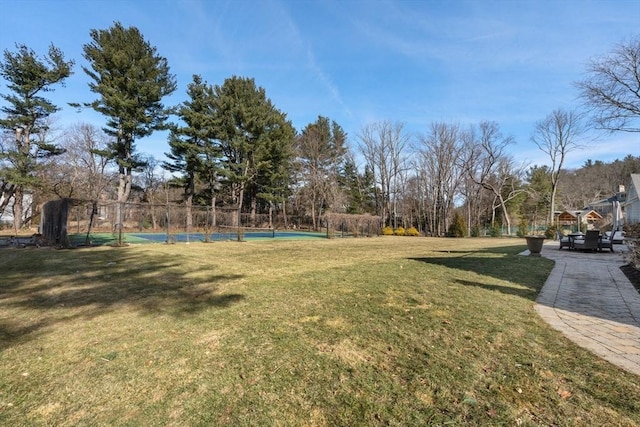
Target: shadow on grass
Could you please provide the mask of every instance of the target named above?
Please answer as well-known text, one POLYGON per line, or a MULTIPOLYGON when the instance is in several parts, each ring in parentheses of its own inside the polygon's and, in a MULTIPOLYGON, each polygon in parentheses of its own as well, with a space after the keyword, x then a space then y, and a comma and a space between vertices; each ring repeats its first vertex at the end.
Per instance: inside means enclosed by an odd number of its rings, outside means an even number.
POLYGON ((553 266, 553 261, 540 257, 530 257, 517 255, 526 248, 522 245, 514 245, 505 247, 489 248, 473 251, 456 250, 452 251, 444 250, 433 253, 445 253, 449 256, 441 256, 410 258, 412 260, 459 270, 470 272, 504 281, 511 282, 518 286, 511 286, 500 284, 490 284, 458 279, 457 283, 466 286, 471 286, 499 292, 524 298, 534 301, 545 282, 553 266))
POLYGON ((137 251, 124 248, 107 249, 85 249, 58 251, 50 249, 9 250, 3 253, 2 272, 0 279, 0 300, 5 312, 0 318, 0 350, 25 339, 32 339, 54 324, 79 318, 90 319, 121 307, 149 313, 167 314, 178 317, 192 315, 210 308, 225 308, 244 299, 242 294, 220 292, 220 285, 239 279, 241 275, 216 274, 214 263, 208 263, 187 269, 182 265, 191 261, 178 253, 170 255, 137 251))
POLYGON ((493 285, 475 282, 464 280, 456 280, 455 282, 465 286, 475 287, 483 289, 490 291, 496 291, 507 295, 511 295, 528 299, 534 301, 538 295, 539 289, 531 288, 514 287, 498 285, 493 285))

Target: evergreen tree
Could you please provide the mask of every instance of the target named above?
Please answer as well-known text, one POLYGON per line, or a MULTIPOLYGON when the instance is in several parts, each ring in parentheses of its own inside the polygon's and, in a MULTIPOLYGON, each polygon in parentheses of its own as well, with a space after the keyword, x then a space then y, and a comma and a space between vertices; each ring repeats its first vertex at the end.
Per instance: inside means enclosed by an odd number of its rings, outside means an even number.
POLYGON ((5 117, 0 120, 0 128, 9 134, 6 139, 13 139, 13 143, 9 144, 0 151, 0 161, 8 165, 0 171, 0 181, 2 181, 2 201, 0 213, 12 197, 14 201, 14 229, 21 229, 23 216, 23 199, 25 189, 34 188, 40 184, 36 173, 39 167, 39 159, 60 154, 64 151, 48 140, 49 117, 60 109, 41 95, 45 92, 52 91, 55 84, 63 84, 65 79, 72 74, 73 61, 65 61, 63 53, 52 44, 49 48, 48 55, 40 59, 34 51, 23 45, 17 45, 17 52, 4 51, 3 60, 0 64, 0 74, 6 82, 9 92, 0 95, 8 104, 0 108, 5 117))
POLYGON ((295 134, 293 127, 284 114, 277 109, 267 97, 264 88, 256 87, 254 79, 234 76, 225 80, 223 85, 214 87, 213 102, 214 106, 213 129, 222 153, 221 173, 231 192, 231 200, 237 209, 237 225, 241 225, 240 217, 246 195, 250 197, 250 206, 254 208, 259 193, 264 197, 278 187, 277 182, 287 168, 282 165, 287 159, 295 134), (257 187, 262 182, 262 188, 257 187))
POLYGON ((319 116, 317 121, 306 126, 296 141, 298 163, 300 167, 301 179, 304 184, 304 192, 306 196, 306 203, 313 221, 313 226, 317 229, 319 225, 318 220, 323 208, 337 210, 337 203, 340 199, 338 183, 340 173, 347 153, 346 140, 346 134, 338 124, 325 117, 319 116))
POLYGON ((162 98, 176 90, 175 77, 170 73, 167 60, 157 54, 156 49, 147 42, 136 27, 125 28, 117 21, 112 27, 106 30, 91 30, 90 34, 92 42, 84 45, 84 56, 90 63, 90 67, 82 68, 92 80, 89 84, 90 90, 99 95, 98 99, 86 105, 107 117, 105 132, 115 138, 109 149, 119 168, 118 199, 118 227, 122 231, 122 206, 128 199, 131 190, 132 178, 132 171, 142 163, 135 152, 135 140, 151 135, 154 131, 167 128, 165 124, 169 111, 162 103, 162 98))
POLYGON ((463 216, 457 211, 455 211, 453 217, 452 221, 449 227, 448 233, 450 237, 465 237, 467 230, 467 225, 465 220, 463 216))
POLYGON ((346 195, 346 212, 352 214, 375 213, 375 202, 373 188, 373 177, 368 168, 365 168, 365 173, 360 174, 353 159, 349 159, 344 162, 339 178, 340 184, 346 195))
MULTIPOLYGON (((269 215, 269 226, 273 226, 273 212, 276 205, 281 205, 284 216, 285 226, 287 222, 285 202, 291 192, 290 187, 294 177, 293 162, 293 141, 295 132, 291 126, 289 129, 283 128, 285 132, 282 137, 275 138, 267 148, 266 158, 267 160, 267 166, 261 170, 257 177, 254 187, 256 198, 248 201, 251 202, 260 200, 266 204, 269 215)), ((255 213, 255 209, 252 209, 252 213, 255 213)))
POLYGON ((194 74, 193 82, 188 85, 187 93, 189 97, 177 110, 178 116, 185 125, 181 126, 176 125, 172 127, 169 138, 170 153, 164 153, 172 161, 163 163, 163 169, 181 174, 176 183, 184 188, 184 197, 187 210, 187 230, 192 226, 192 217, 191 210, 196 192, 196 183, 203 181, 208 182, 211 176, 215 176, 216 162, 219 156, 219 150, 215 145, 213 130, 213 111, 212 107, 213 91, 211 87, 204 82, 200 76, 194 74))
POLYGON ((552 190, 550 178, 551 172, 548 166, 533 166, 527 173, 527 181, 528 183, 526 188, 528 196, 521 206, 521 215, 527 219, 529 223, 536 223, 545 219, 545 213, 550 209, 551 195, 552 190))

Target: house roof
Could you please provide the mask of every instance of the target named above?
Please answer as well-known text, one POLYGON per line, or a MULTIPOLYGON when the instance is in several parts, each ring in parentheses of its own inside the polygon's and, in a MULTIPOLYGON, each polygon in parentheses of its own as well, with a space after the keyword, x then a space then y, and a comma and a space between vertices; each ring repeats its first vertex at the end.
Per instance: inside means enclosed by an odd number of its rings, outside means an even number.
POLYGON ((561 221, 576 221, 577 217, 577 215, 568 211, 565 210, 558 215, 558 220, 561 221))
POLYGON ((591 210, 581 215, 583 217, 587 219, 588 220, 597 220, 602 219, 602 215, 600 215, 597 211, 593 210, 591 210))
POLYGON ((616 195, 606 199, 603 199, 589 203, 587 207, 584 209, 588 209, 596 207, 600 207, 611 206, 612 202, 617 199, 616 195))

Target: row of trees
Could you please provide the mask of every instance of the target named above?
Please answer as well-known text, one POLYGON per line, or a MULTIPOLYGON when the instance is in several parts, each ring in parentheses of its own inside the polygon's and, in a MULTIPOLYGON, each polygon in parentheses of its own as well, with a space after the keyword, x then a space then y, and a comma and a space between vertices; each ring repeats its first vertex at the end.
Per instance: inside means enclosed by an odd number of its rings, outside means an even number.
MULTIPOLYGON (((394 228, 416 226, 428 234, 441 235, 448 230, 454 211, 462 209, 469 230, 501 222, 510 234, 513 220, 552 220, 561 184, 565 154, 579 147, 585 126, 581 116, 571 111, 557 110, 536 125, 532 139, 549 157, 552 166, 528 168, 516 162, 507 152, 514 139, 501 133, 499 124, 489 121, 465 128, 455 123, 434 123, 421 135, 409 135, 401 122, 379 121, 362 127, 350 149, 347 135, 337 122, 322 116, 297 133, 284 113, 277 109, 253 79, 234 76, 215 86, 196 74, 187 88, 187 101, 168 109, 161 100, 178 87, 167 63, 134 27, 125 28, 117 22, 108 30, 91 30, 91 42, 83 46, 84 57, 90 66, 81 67, 90 78, 89 90, 98 96, 93 102, 72 104, 79 108, 90 108, 104 115, 107 123, 101 131, 85 123, 54 133, 51 116, 59 109, 41 95, 70 76, 74 64, 52 45, 44 59, 20 44, 16 52, 5 51, 0 74, 8 83, 0 126, 4 130, 0 156, 1 209, 13 199, 16 230, 22 226, 24 190, 31 190, 42 200, 53 195, 79 198, 97 203, 102 197, 117 201, 119 207, 133 198, 145 203, 174 202, 178 199, 186 208, 188 229, 193 205, 209 206, 214 213, 219 206, 236 211, 238 224, 245 213, 255 222, 256 214, 282 214, 286 225, 287 213, 308 218, 315 229, 321 226, 321 217, 328 212, 372 213, 394 228), (169 130, 167 161, 160 162, 136 151, 134 142, 159 130, 169 130), (171 173, 169 178, 158 177, 158 166, 171 173)), ((604 87, 604 75, 593 63, 592 80, 579 83, 586 98, 596 111, 605 111, 598 103, 605 103, 608 113, 598 116, 598 124, 617 130, 632 131, 639 100, 616 101, 623 112, 616 115, 603 95, 593 94, 592 86, 604 87)), ((639 84, 638 75, 619 73, 617 87, 609 89, 609 96, 628 96, 623 84, 639 84)), ((637 168, 637 159, 631 156, 623 161, 624 167, 637 168)), ((640 53, 640 40, 630 44, 630 51, 640 53)), ((123 227, 123 209, 119 209, 117 224, 123 227)), ((609 61, 609 73, 620 65, 609 61)))
MULTIPOLYGON (((469 140, 474 134, 473 129, 462 129, 456 124, 433 123, 429 133, 408 141, 402 151, 387 155, 388 159, 399 158, 396 174, 386 171, 394 171, 394 162, 377 162, 359 172, 348 149, 340 160, 331 159, 330 153, 337 154, 312 138, 306 141, 299 137, 294 146, 296 154, 291 158, 292 178, 280 201, 271 202, 261 194, 245 200, 255 200, 258 207, 252 212, 250 204, 246 206, 243 223, 261 226, 272 218, 272 213, 280 213, 278 226, 286 225, 286 214, 296 218, 290 225, 302 220, 310 227, 322 227, 327 212, 368 213, 378 216, 387 211, 386 223, 394 228, 415 226, 425 233, 440 234, 449 232, 456 211, 463 220, 465 234, 501 225, 506 233, 514 233, 523 220, 531 224, 546 224, 551 198, 551 175, 549 166, 526 168, 504 154, 511 140, 507 137, 491 137, 498 124, 487 122, 475 127, 476 139, 469 140), (468 169, 470 164, 477 164, 474 175, 468 169), (452 157, 452 163, 439 161, 452 157)), ((64 138, 66 152, 49 160, 42 179, 46 186, 40 191, 48 197, 72 197, 87 200, 95 200, 107 195, 106 200, 116 200, 117 171, 105 165, 105 159, 95 154, 104 148, 108 137, 90 125, 77 125, 69 128, 64 138)), ((149 157, 142 159, 146 163, 133 177, 131 200, 141 204, 160 205, 167 203, 182 203, 186 212, 187 223, 173 224, 190 228, 190 206, 196 206, 199 213, 206 206, 215 224, 216 207, 237 212, 230 190, 216 178, 211 186, 207 181, 192 180, 193 185, 187 186, 185 177, 177 179, 161 173, 160 162, 149 157), (189 195, 193 195, 191 205, 187 201, 189 195)), ((557 209, 581 207, 595 200, 609 197, 615 185, 626 182, 630 173, 640 170, 640 158, 631 155, 611 163, 589 162, 575 170, 564 170, 560 173, 557 200, 557 209)), ((307 136, 319 128, 326 130, 331 121, 321 118, 307 126, 307 136)), ((388 122, 377 122, 366 127, 384 130, 395 125, 388 122)), ((377 144, 370 148, 384 154, 385 146, 377 144)), ((149 225, 156 228, 158 218, 149 217, 149 225)), ((367 149, 361 140, 359 149, 367 149)), ((246 194, 255 194, 255 190, 248 190, 246 194)))

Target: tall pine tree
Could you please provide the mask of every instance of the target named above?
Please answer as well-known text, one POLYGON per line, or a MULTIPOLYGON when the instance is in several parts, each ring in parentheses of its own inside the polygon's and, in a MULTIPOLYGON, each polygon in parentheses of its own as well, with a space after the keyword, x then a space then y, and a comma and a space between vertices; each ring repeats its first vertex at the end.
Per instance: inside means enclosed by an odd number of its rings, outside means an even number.
POLYGON ((213 129, 213 88, 205 83, 199 75, 193 75, 193 81, 188 86, 187 92, 189 99, 178 108, 177 113, 184 126, 176 125, 172 127, 169 137, 170 152, 165 154, 172 161, 163 163, 163 167, 169 171, 180 174, 177 183, 184 188, 184 196, 187 213, 187 230, 192 226, 192 215, 191 210, 197 191, 197 183, 203 183, 208 191, 213 209, 215 209, 215 187, 220 151, 215 143, 213 129))
POLYGON ((17 45, 17 52, 4 51, 3 60, 0 64, 0 74, 6 82, 9 92, 0 95, 8 104, 0 108, 4 116, 0 121, 0 128, 11 135, 7 138, 14 141, 0 152, 0 160, 7 165, 0 172, 0 179, 2 186, 2 203, 0 203, 0 212, 4 210, 9 201, 13 199, 14 226, 16 230, 22 228, 23 214, 23 200, 26 189, 33 189, 40 184, 36 173, 39 167, 39 159, 63 153, 60 148, 48 140, 49 117, 60 109, 42 95, 42 93, 52 91, 55 84, 61 84, 72 74, 73 61, 65 61, 63 53, 52 44, 49 48, 48 55, 43 58, 38 57, 35 52, 24 45, 17 45))
MULTIPOLYGON (((254 79, 233 76, 225 80, 224 85, 214 87, 214 131, 222 153, 221 173, 231 191, 231 199, 237 210, 237 225, 241 225, 241 214, 244 208, 245 195, 250 195, 249 206, 254 206, 258 191, 250 192, 246 191, 259 184, 261 178, 267 178, 267 171, 271 172, 278 171, 290 150, 294 138, 295 132, 290 122, 286 119, 286 115, 278 110, 267 97, 264 88, 256 87, 254 79)), ((275 184, 279 174, 275 174, 269 185, 275 184)), ((267 192, 259 191, 263 196, 267 192)))
POLYGON ((175 77, 169 72, 169 67, 166 59, 156 53, 156 49, 147 42, 136 27, 125 28, 117 21, 112 27, 106 30, 91 30, 90 34, 92 41, 84 46, 84 56, 90 63, 90 67, 82 68, 92 80, 89 84, 91 91, 99 95, 98 99, 86 105, 107 117, 105 132, 115 138, 109 149, 119 168, 118 197, 118 215, 119 242, 121 243, 123 220, 122 206, 129 198, 132 181, 132 171, 141 164, 135 150, 135 140, 151 135, 156 130, 165 129, 169 111, 162 103, 162 99, 176 89, 175 77))
POLYGON ((313 221, 314 230, 320 228, 319 219, 324 209, 337 211, 341 196, 338 183, 339 173, 342 168, 347 152, 346 141, 347 135, 337 123, 325 117, 319 116, 316 122, 308 124, 296 140, 297 156, 300 169, 301 179, 305 186, 303 191, 306 196, 306 204, 313 221))

